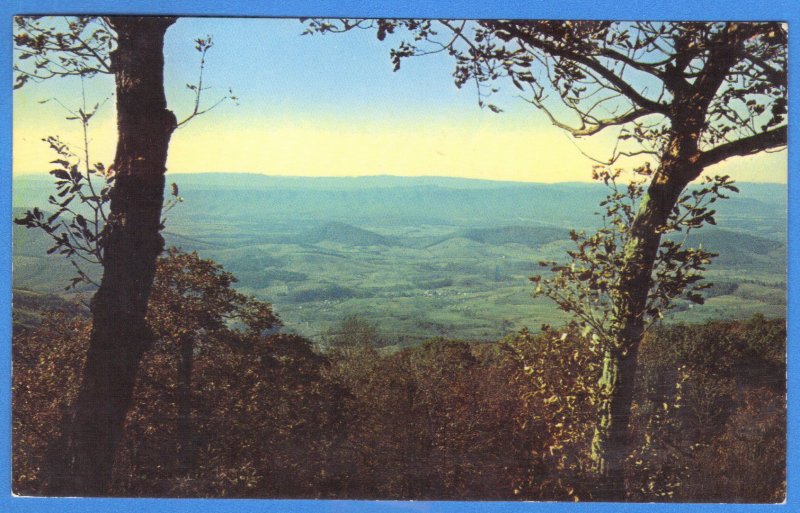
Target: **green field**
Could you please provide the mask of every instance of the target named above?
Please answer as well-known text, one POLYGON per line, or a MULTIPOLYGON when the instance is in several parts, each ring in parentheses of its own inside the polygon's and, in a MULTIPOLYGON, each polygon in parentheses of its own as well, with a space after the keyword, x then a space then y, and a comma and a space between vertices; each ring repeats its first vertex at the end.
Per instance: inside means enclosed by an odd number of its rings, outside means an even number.
MULTIPOLYGON (((543 323, 558 324, 567 318, 545 299, 532 299, 529 277, 540 270, 538 260, 564 259, 569 228, 591 228, 599 219, 593 215, 605 190, 589 183, 548 185, 431 178, 297 179, 239 175, 176 175, 186 201, 167 215, 166 242, 217 261, 239 278, 238 289, 273 303, 288 329, 315 339, 348 315, 357 314, 377 323, 390 344, 411 345, 436 335, 488 341, 525 326, 536 329, 543 323)), ((757 312, 773 317, 785 316, 786 264, 786 190, 784 185, 742 184, 742 193, 719 206, 718 227, 705 228, 689 240, 719 254, 707 277, 718 286, 707 291, 708 300, 704 306, 681 304, 667 320, 698 321, 748 317, 757 312)), ((63 292, 72 267, 57 256, 46 256, 47 242, 40 234, 14 226, 14 288, 69 297, 81 294, 63 292)), ((34 205, 45 206, 50 185, 46 179, 27 178, 15 180, 15 216, 34 205)), ((24 301, 15 302, 15 316, 29 320, 24 301)))

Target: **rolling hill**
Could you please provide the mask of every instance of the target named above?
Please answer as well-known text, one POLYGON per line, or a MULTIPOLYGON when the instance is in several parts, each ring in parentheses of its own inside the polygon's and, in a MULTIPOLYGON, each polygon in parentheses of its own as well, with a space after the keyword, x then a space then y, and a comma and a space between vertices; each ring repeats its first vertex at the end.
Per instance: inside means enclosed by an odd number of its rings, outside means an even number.
POLYGON ((492 245, 513 244, 520 244, 532 247, 537 247, 552 242, 568 238, 568 229, 546 226, 500 226, 502 227, 490 228, 472 229, 461 232, 462 237, 483 243, 492 245))
POLYGON ((396 241, 388 237, 383 236, 377 233, 340 222, 331 222, 322 225, 301 234, 295 238, 298 242, 309 244, 315 244, 323 242, 331 242, 345 245, 356 246, 386 246, 397 245, 396 241))
MULTIPOLYGON (((538 260, 563 260, 570 245, 568 229, 590 229, 600 221, 595 214, 605 189, 595 184, 539 184, 436 178, 367 177, 306 179, 252 175, 175 175, 186 201, 167 214, 166 243, 220 262, 239 279, 239 289, 272 302, 288 328, 313 338, 348 314, 359 314, 379 324, 389 339, 405 345, 440 334, 476 339, 496 338, 508 330, 564 321, 565 316, 544 299, 531 300, 528 277, 539 272, 538 260)), ((717 227, 706 227, 687 240, 720 254, 706 274, 718 286, 708 292, 704 307, 681 306, 673 318, 679 320, 746 317, 756 312, 777 317, 785 313, 786 255, 786 186, 774 184, 739 184, 742 193, 718 203, 717 227)), ((43 235, 16 225, 13 232, 14 287, 27 289, 26 294, 61 294, 72 272, 71 266, 60 257, 44 255, 50 243, 43 235)), ((28 207, 46 205, 50 181, 46 178, 20 177, 14 181, 14 215, 19 215, 28 207)))

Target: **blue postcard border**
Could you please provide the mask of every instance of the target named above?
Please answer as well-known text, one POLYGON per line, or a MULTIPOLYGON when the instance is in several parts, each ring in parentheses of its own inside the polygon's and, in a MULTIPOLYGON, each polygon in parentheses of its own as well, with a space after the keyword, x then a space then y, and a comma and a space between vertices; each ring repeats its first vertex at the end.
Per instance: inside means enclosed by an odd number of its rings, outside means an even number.
POLYGON ((567 3, 538 0, 501 1, 463 0, 444 2, 433 0, 388 1, 344 0, 302 0, 291 2, 244 0, 221 2, 217 0, 174 0, 170 2, 147 0, 108 1, 104 0, 19 0, 0 3, 0 74, 7 85, 0 92, 0 219, 11 220, 11 143, 12 117, 11 30, 12 16, 19 14, 123 14, 138 13, 195 16, 315 16, 489 18, 612 19, 777 20, 789 22, 790 69, 788 213, 788 381, 789 397, 787 502, 778 505, 537 503, 488 502, 408 502, 208 499, 204 500, 152 499, 18 498, 11 495, 11 415, 10 411, 11 333, 11 222, 0 222, 0 239, 4 244, 0 250, 0 511, 7 512, 162 512, 247 512, 251 511, 364 512, 387 511, 445 512, 589 511, 604 512, 646 511, 662 512, 683 511, 794 511, 800 508, 800 367, 800 320, 798 314, 800 283, 798 277, 800 230, 792 229, 800 220, 797 203, 800 199, 800 157, 795 149, 800 147, 800 134, 794 121, 799 112, 795 96, 800 90, 800 81, 795 56, 800 54, 800 2, 789 0, 573 0, 567 3))

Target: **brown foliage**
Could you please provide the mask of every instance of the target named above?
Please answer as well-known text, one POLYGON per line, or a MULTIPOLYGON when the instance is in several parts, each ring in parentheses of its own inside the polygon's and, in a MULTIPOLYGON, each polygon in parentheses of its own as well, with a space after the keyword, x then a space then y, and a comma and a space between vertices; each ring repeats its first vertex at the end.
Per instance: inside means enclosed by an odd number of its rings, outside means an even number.
POLYGON ((781 502, 785 496, 786 449, 785 326, 782 320, 768 320, 758 316, 747 322, 717 322, 699 326, 679 326, 658 329, 648 336, 643 346, 634 419, 634 435, 638 448, 628 461, 628 492, 631 499, 705 502, 781 502))
POLYGON ((61 312, 53 312, 43 318, 41 325, 35 330, 26 330, 15 336, 12 348, 13 367, 12 386, 13 408, 12 424, 13 442, 13 493, 24 495, 40 494, 47 451, 51 443, 59 437, 62 417, 76 396, 79 384, 91 327, 89 322, 79 317, 73 317, 61 312))
POLYGON ((516 477, 528 468, 531 429, 520 422, 518 414, 523 408, 521 389, 528 385, 518 365, 494 346, 476 346, 459 341, 435 339, 418 348, 408 349, 382 357, 372 352, 345 362, 333 360, 330 377, 334 382, 351 384, 351 395, 347 398, 348 424, 346 436, 338 446, 340 467, 335 469, 340 476, 343 496, 351 498, 440 499, 496 499, 512 497, 516 477))
MULTIPOLYGON (((159 340, 145 356, 134 394, 134 404, 126 419, 120 453, 115 464, 112 494, 137 496, 226 495, 315 495, 308 487, 324 472, 325 458, 314 458, 325 442, 319 430, 332 430, 337 402, 332 389, 320 383, 320 372, 325 362, 302 337, 279 334, 262 336, 262 330, 279 324, 269 305, 245 297, 230 288, 234 278, 212 262, 172 250, 160 260, 148 318, 159 340), (192 450, 196 453, 195 463, 188 472, 179 466, 178 416, 181 402, 179 373, 180 347, 192 341, 190 398, 192 450), (230 328, 231 319, 241 324, 241 329, 230 328)), ((59 434, 67 408, 77 391, 91 329, 90 321, 58 314, 49 316, 37 329, 19 334, 14 342, 14 493, 26 495, 42 494, 42 471, 45 455, 59 434)))
POLYGON ((532 385, 524 397, 526 406, 526 422, 532 423, 538 442, 532 449, 535 460, 532 473, 525 485, 530 496, 540 499, 555 500, 586 500, 591 498, 591 489, 589 445, 596 416, 594 402, 600 370, 596 344, 590 339, 579 334, 574 325, 555 332, 545 325, 541 334, 534 336, 524 330, 511 344, 518 359, 526 364, 524 369, 532 385))
MULTIPOLYGON (((438 339, 394 353, 377 351, 366 342, 345 352, 317 353, 308 341, 290 334, 263 335, 243 321, 237 330, 228 323, 201 315, 204 306, 215 305, 218 313, 243 298, 228 289, 232 279, 218 265, 176 252, 161 262, 160 273, 193 268, 193 273, 157 277, 152 306, 165 307, 150 316, 160 340, 145 357, 114 472, 113 494, 134 496, 223 497, 292 497, 358 499, 592 500, 589 449, 594 419, 593 392, 599 371, 588 341, 572 328, 526 333, 492 344, 438 339), (190 396, 192 465, 181 466, 179 429, 180 403, 178 335, 194 336, 190 396)), ((785 490, 785 332, 780 322, 756 318, 750 321, 655 329, 643 345, 634 409, 634 455, 627 461, 626 478, 629 500, 770 502, 782 500, 785 490)), ((14 342, 14 493, 26 495, 42 494, 42 467, 50 441, 58 437, 62 417, 76 390, 90 331, 89 321, 60 314, 49 315, 37 329, 18 332, 14 342)))

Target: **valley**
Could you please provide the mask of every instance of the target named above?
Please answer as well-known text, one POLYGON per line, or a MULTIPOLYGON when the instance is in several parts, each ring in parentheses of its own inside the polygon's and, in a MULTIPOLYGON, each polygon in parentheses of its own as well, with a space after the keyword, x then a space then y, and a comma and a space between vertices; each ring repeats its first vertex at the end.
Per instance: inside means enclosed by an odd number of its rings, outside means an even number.
MULTIPOLYGON (((572 244, 568 237, 569 228, 589 230, 600 221, 594 213, 606 190, 597 184, 539 184, 443 178, 405 178, 385 176, 358 178, 297 178, 228 174, 198 174, 167 177, 177 182, 185 201, 166 214, 165 243, 218 261, 238 278, 237 289, 273 303, 287 330, 317 339, 347 315, 358 315, 378 325, 388 344, 402 346, 415 345, 433 336, 491 341, 525 326, 535 330, 543 323, 558 325, 568 318, 546 299, 532 299, 529 277, 540 272, 539 260, 562 260, 572 244)), ((740 184, 741 193, 718 204, 717 226, 710 226, 690 236, 688 241, 720 254, 706 275, 715 286, 707 291, 706 305, 680 304, 667 321, 699 322, 714 319, 743 319, 759 312, 773 318, 785 316, 786 262, 786 187, 772 184, 740 184)), ((45 255, 49 244, 40 233, 14 226, 14 287, 22 294, 56 294, 69 300, 82 292, 63 292, 73 269, 62 257, 45 255)), ((24 177, 14 181, 14 213, 17 217, 27 208, 46 205, 50 178, 24 177)))

